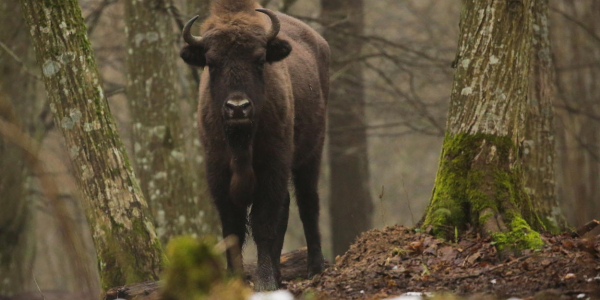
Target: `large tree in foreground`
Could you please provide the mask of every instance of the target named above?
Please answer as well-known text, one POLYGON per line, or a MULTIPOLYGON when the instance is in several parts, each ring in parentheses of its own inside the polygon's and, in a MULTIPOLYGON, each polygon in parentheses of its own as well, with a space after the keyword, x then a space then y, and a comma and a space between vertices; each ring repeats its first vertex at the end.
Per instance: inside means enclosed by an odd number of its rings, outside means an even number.
POLYGON ((533 0, 505 1, 479 0, 464 0, 460 26, 459 48, 455 63, 456 67, 446 133, 431 202, 426 212, 425 226, 432 226, 438 234, 446 230, 454 234, 455 229, 466 229, 469 224, 480 230, 484 235, 492 235, 501 247, 518 248, 539 247, 542 242, 536 230, 543 227, 524 188, 521 155, 525 121, 524 116, 528 96, 533 0))
POLYGON ((78 185, 83 195, 88 219, 97 252, 103 288, 157 279, 161 265, 162 253, 146 203, 133 173, 104 94, 97 68, 87 35, 80 8, 76 0, 21 0, 23 13, 28 24, 48 95, 56 126, 61 129, 70 155, 78 185))
POLYGON ((328 124, 329 140, 328 151, 330 170, 330 211, 332 239, 333 255, 341 255, 346 251, 360 233, 372 228, 373 203, 371 199, 365 118, 365 96, 362 64, 358 59, 362 52, 363 40, 356 35, 362 34, 364 26, 364 5, 362 0, 321 0, 322 16, 325 23, 324 37, 330 44, 332 61, 331 68, 332 79, 328 107, 328 124))

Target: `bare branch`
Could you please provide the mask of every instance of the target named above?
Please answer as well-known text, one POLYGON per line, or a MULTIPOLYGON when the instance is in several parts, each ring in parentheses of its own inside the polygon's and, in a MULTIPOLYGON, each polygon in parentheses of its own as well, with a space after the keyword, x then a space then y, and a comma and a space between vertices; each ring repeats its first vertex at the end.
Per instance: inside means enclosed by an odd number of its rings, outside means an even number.
POLYGON ((594 30, 588 27, 582 22, 578 20, 574 17, 559 9, 554 7, 549 7, 552 11, 557 13, 567 20, 571 22, 579 27, 583 30, 591 37, 597 42, 600 43, 600 36, 597 35, 594 30))
POLYGON ((0 47, 8 53, 23 69, 27 74, 34 78, 38 80, 42 79, 37 75, 32 72, 28 69, 23 61, 6 45, 2 42, 0 40, 0 47))
POLYGON ((84 19, 87 26, 87 33, 89 37, 94 31, 100 19, 100 18, 107 7, 119 1, 117 0, 105 0, 99 4, 99 6, 86 16, 84 19))

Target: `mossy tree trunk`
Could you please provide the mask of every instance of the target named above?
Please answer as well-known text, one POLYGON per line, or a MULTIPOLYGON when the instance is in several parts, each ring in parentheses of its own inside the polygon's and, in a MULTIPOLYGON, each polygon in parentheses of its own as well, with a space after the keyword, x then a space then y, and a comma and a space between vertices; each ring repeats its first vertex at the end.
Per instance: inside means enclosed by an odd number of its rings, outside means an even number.
POLYGON ((162 261, 162 252, 147 205, 133 172, 119 136, 104 93, 79 6, 76 0, 21 0, 22 8, 35 47, 38 64, 41 68, 56 126, 61 129, 68 149, 77 181, 85 202, 87 216, 97 252, 103 289, 110 287, 148 280, 157 280, 162 261))
POLYGON ((531 11, 534 0, 508 1, 464 0, 461 14, 459 48, 455 63, 456 67, 446 134, 431 202, 426 212, 424 225, 433 227, 438 234, 446 230, 453 237, 455 229, 464 230, 469 223, 487 236, 492 235, 502 248, 531 248, 541 246, 542 241, 536 230, 543 228, 522 183, 523 176, 520 146, 523 141, 529 78, 529 69, 532 23, 533 19, 531 11))
POLYGON ((554 103, 557 95, 554 66, 550 44, 548 14, 548 0, 539 0, 533 7, 533 42, 531 47, 530 80, 529 97, 526 107, 525 140, 523 144, 523 167, 526 190, 538 215, 548 230, 556 233, 567 228, 567 224, 556 195, 555 165, 556 149, 555 144, 554 103))
POLYGON ((324 37, 330 44, 332 55, 331 73, 338 75, 332 79, 328 107, 328 116, 330 179, 330 205, 331 231, 336 233, 332 235, 333 255, 340 255, 346 251, 360 233, 372 228, 373 203, 371 197, 365 119, 365 96, 362 64, 357 59, 361 54, 363 42, 360 38, 349 39, 347 33, 358 35, 363 34, 364 22, 364 4, 362 0, 321 0, 322 19, 326 22, 324 37))
MULTIPOLYGON (((172 237, 185 234, 200 235, 214 232, 213 226, 208 222, 207 199, 199 199, 203 195, 198 175, 198 170, 192 160, 203 160, 196 147, 185 149, 186 140, 178 98, 176 60, 174 42, 179 35, 175 30, 173 21, 168 11, 167 1, 157 0, 127 0, 125 4, 125 10, 128 41, 127 63, 128 69, 128 87, 127 92, 133 124, 133 138, 136 173, 140 179, 142 189, 154 215, 157 234, 164 245, 172 237), (191 156, 189 151, 195 152, 191 156)), ((193 119, 191 114, 186 118, 193 119)))
MULTIPOLYGON (((30 174, 22 149, 7 141, 4 137, 0 135, 0 196, 0 251, 0 298, 20 293, 28 290, 34 284, 31 280, 35 249, 34 211, 27 187, 30 174)), ((42 123, 39 118, 39 113, 44 102, 42 97, 36 97, 37 81, 29 68, 35 60, 28 35, 20 11, 20 3, 13 1, 5 1, 0 4, 0 40, 2 44, 0 50, 0 109, 0 119, 27 131, 38 138, 43 130, 42 123)))

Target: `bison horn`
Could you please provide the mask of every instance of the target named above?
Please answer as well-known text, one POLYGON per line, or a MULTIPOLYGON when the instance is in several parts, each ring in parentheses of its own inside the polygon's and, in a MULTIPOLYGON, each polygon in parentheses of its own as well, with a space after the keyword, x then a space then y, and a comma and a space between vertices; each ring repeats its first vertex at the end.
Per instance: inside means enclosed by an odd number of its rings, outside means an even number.
POLYGON ((266 14, 270 19, 272 23, 272 27, 270 32, 267 35, 267 41, 270 41, 274 39, 278 34, 280 30, 281 24, 278 18, 274 12, 270 10, 266 9, 258 8, 260 9, 256 9, 256 11, 266 14))
POLYGON ((183 40, 191 46, 202 46, 202 37, 197 37, 191 34, 191 28, 194 23, 199 17, 200 16, 196 16, 187 22, 182 32, 183 40))

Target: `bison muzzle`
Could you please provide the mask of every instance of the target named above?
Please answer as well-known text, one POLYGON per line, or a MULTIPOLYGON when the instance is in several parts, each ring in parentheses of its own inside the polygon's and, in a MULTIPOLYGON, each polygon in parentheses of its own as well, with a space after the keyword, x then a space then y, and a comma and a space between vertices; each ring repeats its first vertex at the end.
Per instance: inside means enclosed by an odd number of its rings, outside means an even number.
POLYGON ((254 282, 257 290, 276 290, 280 281, 279 259, 288 222, 290 196, 287 183, 292 179, 308 248, 308 277, 322 272, 324 264, 318 224, 319 212, 318 179, 325 132, 326 103, 329 91, 329 47, 323 38, 306 24, 289 16, 262 8, 253 0, 216 0, 212 6, 210 15, 202 25, 201 36, 191 35, 191 27, 197 17, 188 22, 182 32, 186 44, 179 54, 187 64, 204 68, 200 81, 198 114, 201 140, 205 151, 207 182, 222 223, 223 236, 237 236, 239 248, 227 250, 228 269, 232 270, 241 265, 240 251, 246 237, 246 228, 249 222, 258 249, 257 274, 254 282))

